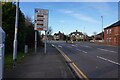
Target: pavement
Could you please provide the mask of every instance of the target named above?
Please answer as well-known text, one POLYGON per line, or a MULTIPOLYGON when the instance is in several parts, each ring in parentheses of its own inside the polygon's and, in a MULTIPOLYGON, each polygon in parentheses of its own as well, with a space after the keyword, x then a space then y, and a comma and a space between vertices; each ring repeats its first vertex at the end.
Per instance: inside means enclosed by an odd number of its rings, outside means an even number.
POLYGON ((51 46, 51 44, 47 44, 47 51, 46 55, 44 52, 44 48, 38 48, 37 53, 29 54, 31 55, 26 56, 20 64, 16 65, 16 67, 9 71, 5 72, 4 78, 73 78, 73 74, 72 73, 66 64, 64 59, 62 55, 59 53, 57 49, 51 46))

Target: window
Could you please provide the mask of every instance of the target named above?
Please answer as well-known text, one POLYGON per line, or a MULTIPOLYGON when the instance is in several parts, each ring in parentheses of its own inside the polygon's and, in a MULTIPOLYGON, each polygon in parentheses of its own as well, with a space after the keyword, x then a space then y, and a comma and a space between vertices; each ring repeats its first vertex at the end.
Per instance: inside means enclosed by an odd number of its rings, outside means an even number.
POLYGON ((109 38, 109 42, 111 42, 111 38, 109 38))
POLYGON ((110 30, 109 29, 110 35, 112 30, 111 29, 110 30))
POLYGON ((107 37, 106 42, 108 42, 108 38, 107 37))
POLYGON ((108 28, 107 30, 107 35, 108 33, 108 28))

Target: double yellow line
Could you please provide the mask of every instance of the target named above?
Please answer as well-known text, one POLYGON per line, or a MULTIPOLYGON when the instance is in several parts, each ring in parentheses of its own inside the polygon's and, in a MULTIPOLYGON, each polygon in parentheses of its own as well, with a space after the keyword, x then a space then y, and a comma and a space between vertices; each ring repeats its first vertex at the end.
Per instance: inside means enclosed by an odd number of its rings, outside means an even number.
POLYGON ((83 80, 89 80, 85 74, 76 66, 74 62, 72 62, 72 61, 63 51, 58 48, 59 47, 54 46, 62 55, 65 59, 68 63, 69 62, 70 67, 74 70, 78 77, 79 78, 83 80))

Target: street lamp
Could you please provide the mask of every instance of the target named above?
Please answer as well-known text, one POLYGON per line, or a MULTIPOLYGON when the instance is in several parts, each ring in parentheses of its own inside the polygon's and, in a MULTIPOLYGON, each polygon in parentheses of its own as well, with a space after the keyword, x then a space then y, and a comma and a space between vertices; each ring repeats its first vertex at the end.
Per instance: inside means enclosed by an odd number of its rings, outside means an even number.
POLYGON ((103 16, 101 16, 102 22, 102 41, 103 39, 103 16))
POLYGON ((16 13, 15 26, 15 32, 14 37, 13 50, 13 66, 17 65, 16 64, 17 58, 17 39, 18 27, 18 21, 19 9, 18 11, 19 7, 19 0, 17 0, 16 3, 16 13))

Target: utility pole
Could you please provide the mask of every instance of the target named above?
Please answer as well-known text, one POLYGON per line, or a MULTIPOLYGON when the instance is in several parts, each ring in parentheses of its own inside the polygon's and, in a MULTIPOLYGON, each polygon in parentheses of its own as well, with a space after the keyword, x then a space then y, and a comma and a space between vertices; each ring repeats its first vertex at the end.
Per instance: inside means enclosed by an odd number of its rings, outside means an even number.
POLYGON ((35 30, 35 54, 37 51, 37 30, 35 30))
POLYGON ((104 35, 103 32, 103 16, 101 16, 102 21, 102 42, 104 37, 103 36, 104 35))
POLYGON ((83 36, 83 41, 85 41, 85 33, 84 35, 85 31, 85 27, 83 27, 83 34, 84 38, 83 36))
POLYGON ((45 45, 44 43, 45 48, 44 51, 46 55, 46 49, 47 37, 47 33, 46 35, 47 31, 45 29, 45 45))
POLYGON ((14 38, 13 51, 13 68, 16 64, 17 58, 17 40, 18 28, 18 21, 19 9, 18 11, 19 7, 19 0, 17 0, 16 3, 16 13, 15 26, 15 31, 14 38))

